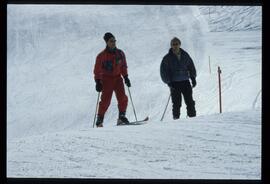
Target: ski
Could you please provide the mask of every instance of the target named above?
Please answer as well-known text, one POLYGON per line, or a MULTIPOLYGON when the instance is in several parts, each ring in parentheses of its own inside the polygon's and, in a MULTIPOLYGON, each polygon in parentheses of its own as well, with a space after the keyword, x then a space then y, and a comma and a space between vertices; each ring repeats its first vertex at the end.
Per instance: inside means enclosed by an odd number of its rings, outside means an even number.
POLYGON ((127 124, 119 124, 116 126, 120 126, 133 125, 139 125, 146 124, 149 119, 148 115, 145 119, 137 121, 131 122, 130 122, 127 124))

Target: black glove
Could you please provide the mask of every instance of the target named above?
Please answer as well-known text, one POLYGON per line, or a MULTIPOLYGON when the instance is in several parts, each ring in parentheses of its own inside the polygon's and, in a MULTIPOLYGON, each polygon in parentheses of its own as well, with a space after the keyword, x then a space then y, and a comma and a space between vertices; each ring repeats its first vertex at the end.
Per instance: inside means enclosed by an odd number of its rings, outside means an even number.
POLYGON ((191 79, 191 80, 193 88, 195 87, 197 83, 196 84, 196 80, 193 76, 191 79))
POLYGON ((102 85, 100 79, 97 79, 95 80, 96 84, 96 90, 97 92, 101 92, 102 90, 102 85))
POLYGON ((128 75, 127 75, 125 76, 124 77, 125 83, 127 87, 131 87, 131 85, 130 81, 128 77, 128 75))

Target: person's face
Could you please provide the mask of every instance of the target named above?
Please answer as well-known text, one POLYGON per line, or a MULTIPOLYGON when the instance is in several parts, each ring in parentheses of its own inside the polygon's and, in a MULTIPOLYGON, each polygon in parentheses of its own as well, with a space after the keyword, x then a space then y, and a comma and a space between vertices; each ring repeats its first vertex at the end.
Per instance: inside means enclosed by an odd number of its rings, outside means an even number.
POLYGON ((116 41, 114 37, 113 37, 109 39, 107 43, 108 47, 112 49, 114 49, 116 46, 116 41))
POLYGON ((171 43, 171 47, 174 51, 178 51, 180 48, 180 43, 176 41, 177 42, 173 42, 171 43))

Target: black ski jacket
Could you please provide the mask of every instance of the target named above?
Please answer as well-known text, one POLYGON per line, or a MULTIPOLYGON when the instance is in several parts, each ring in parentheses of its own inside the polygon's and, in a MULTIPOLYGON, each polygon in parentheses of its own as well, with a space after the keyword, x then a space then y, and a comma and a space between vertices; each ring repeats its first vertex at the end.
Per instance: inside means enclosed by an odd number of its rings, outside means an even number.
POLYGON ((171 82, 178 81, 182 81, 189 80, 189 78, 196 78, 196 70, 193 61, 187 52, 180 48, 180 59, 179 61, 177 57, 173 52, 171 48, 170 47, 168 54, 165 55, 162 60, 160 67, 160 73, 162 81, 167 84, 171 82))

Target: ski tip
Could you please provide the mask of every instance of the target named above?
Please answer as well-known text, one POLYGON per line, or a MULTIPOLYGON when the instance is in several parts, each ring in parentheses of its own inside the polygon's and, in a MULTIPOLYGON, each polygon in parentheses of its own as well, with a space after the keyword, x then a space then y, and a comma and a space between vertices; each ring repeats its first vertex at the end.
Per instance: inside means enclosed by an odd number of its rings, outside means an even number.
POLYGON ((144 121, 148 121, 149 119, 148 115, 144 120, 144 121))

